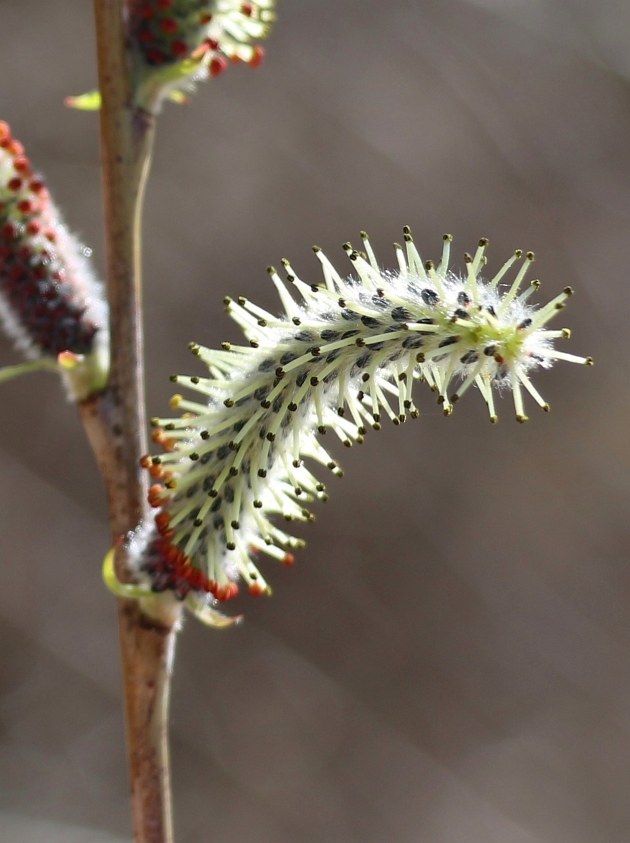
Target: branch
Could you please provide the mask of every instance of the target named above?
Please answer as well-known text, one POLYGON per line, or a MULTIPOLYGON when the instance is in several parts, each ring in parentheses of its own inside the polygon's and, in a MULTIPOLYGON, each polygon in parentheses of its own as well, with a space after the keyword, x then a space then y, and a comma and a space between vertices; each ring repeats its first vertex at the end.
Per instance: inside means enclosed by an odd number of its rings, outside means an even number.
MULTIPOLYGON (((146 449, 141 303, 141 220, 143 192, 149 167, 155 120, 134 106, 132 82, 126 46, 122 0, 94 0, 100 89, 102 98, 101 137, 111 339, 111 375, 105 391, 80 404, 81 417, 92 446, 106 487, 113 543, 117 542, 116 571, 120 582, 130 581, 125 551, 119 540, 147 517, 146 486, 138 461, 146 449)), ((168 696, 175 637, 180 609, 171 597, 157 597, 143 600, 119 599, 119 620, 135 839, 139 843, 168 843, 172 838, 167 731, 168 696)))

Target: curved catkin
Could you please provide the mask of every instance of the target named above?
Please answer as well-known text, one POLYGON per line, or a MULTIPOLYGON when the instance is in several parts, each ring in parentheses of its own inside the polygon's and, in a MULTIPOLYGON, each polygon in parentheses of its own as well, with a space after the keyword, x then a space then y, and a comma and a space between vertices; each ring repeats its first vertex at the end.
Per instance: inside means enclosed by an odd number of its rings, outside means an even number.
POLYGON ((436 394, 445 414, 450 414, 456 401, 474 385, 486 403, 491 421, 496 421, 494 387, 511 389, 516 419, 525 422, 524 394, 545 410, 549 407, 531 381, 532 371, 561 360, 587 364, 593 361, 554 350, 553 340, 569 337, 568 329, 551 330, 546 327, 572 293, 568 287, 542 308, 530 305, 529 295, 539 287, 538 280, 523 285, 535 255, 516 251, 489 281, 482 280, 487 240, 481 240, 474 256, 465 255, 466 272, 460 276, 449 269, 451 236, 445 235, 440 263, 423 262, 406 227, 404 248, 396 244, 397 269, 381 270, 365 233, 361 252, 344 245, 353 272, 343 278, 316 246, 324 281, 313 285, 300 279, 287 260, 283 261, 284 281, 273 267, 268 270, 284 309, 277 317, 242 297, 225 300, 227 312, 241 327, 248 343, 212 350, 192 343, 191 352, 208 367, 209 377, 175 376, 171 379, 195 398, 174 395, 172 405, 182 416, 154 420, 154 440, 166 450, 162 455, 142 459, 155 481, 148 499, 158 510, 154 524, 143 525, 132 539, 139 577, 147 577, 154 591, 170 590, 197 603, 201 594, 221 601, 235 595, 241 579, 254 595, 270 591, 255 562, 262 552, 288 565, 301 541, 284 532, 281 521, 310 521, 309 502, 327 496, 324 484, 310 471, 315 462, 340 475, 338 463, 322 445, 321 436, 328 430, 348 446, 362 441, 366 431, 388 419, 396 425, 420 414, 414 403, 414 382, 422 381, 436 394))

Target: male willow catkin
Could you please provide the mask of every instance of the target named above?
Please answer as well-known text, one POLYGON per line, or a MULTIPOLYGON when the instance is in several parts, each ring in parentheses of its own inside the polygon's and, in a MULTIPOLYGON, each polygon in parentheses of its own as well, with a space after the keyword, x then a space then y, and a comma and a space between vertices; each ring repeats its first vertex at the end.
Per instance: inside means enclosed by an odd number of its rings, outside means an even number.
POLYGON ((214 77, 225 71, 229 61, 243 62, 255 67, 261 63, 265 50, 256 42, 269 36, 275 17, 275 0, 252 0, 246 3, 239 0, 127 0, 127 27, 135 73, 138 79, 137 100, 142 107, 151 112, 158 112, 164 97, 180 98, 183 91, 190 91, 195 83, 209 76, 214 77))
POLYGON ((272 519, 311 520, 306 503, 326 496, 325 487, 303 462, 319 462, 337 475, 342 472, 318 437, 330 429, 346 446, 362 441, 368 427, 378 428, 386 416, 396 425, 419 414, 412 397, 414 381, 424 381, 436 394, 445 414, 451 414, 455 402, 474 384, 486 402, 491 420, 496 421, 493 389, 511 388, 517 421, 525 422, 524 392, 546 411, 549 407, 530 380, 531 371, 562 360, 590 365, 592 360, 554 350, 553 340, 570 337, 568 329, 552 330, 545 328, 573 292, 568 287, 540 309, 529 303, 530 294, 540 287, 538 280, 520 290, 535 255, 516 251, 489 282, 482 279, 487 241, 482 238, 473 257, 465 255, 466 272, 463 277, 449 270, 451 236, 445 235, 440 263, 423 262, 406 227, 404 249, 396 243, 397 270, 381 270, 365 233, 362 253, 344 245, 354 273, 343 279, 318 247, 314 249, 323 271, 324 284, 307 284, 299 278, 286 260, 284 282, 273 267, 268 269, 285 311, 277 317, 244 298, 225 300, 227 311, 242 328, 248 343, 240 347, 225 342, 219 351, 192 344, 190 349, 209 369, 209 378, 174 376, 172 381, 201 395, 199 402, 174 395, 171 406, 184 412, 179 418, 154 419, 154 439, 166 453, 141 460, 156 482, 150 489, 149 502, 159 510, 153 523, 142 525, 130 540, 138 576, 156 592, 171 590, 193 608, 235 596, 241 579, 254 595, 270 591, 255 562, 260 551, 287 564, 293 560, 291 551, 304 543, 283 531, 272 519), (500 284, 518 262, 520 267, 507 287, 500 284))
MULTIPOLYGON (((8 124, 0 120, 0 325, 28 359, 49 365, 64 374, 70 394, 79 399, 103 387, 107 374, 109 346, 107 308, 100 283, 96 280, 87 257, 88 252, 67 229, 40 175, 35 172, 22 144, 15 139, 8 124)), ((7 373, 6 369, 0 371, 0 379, 7 373)))

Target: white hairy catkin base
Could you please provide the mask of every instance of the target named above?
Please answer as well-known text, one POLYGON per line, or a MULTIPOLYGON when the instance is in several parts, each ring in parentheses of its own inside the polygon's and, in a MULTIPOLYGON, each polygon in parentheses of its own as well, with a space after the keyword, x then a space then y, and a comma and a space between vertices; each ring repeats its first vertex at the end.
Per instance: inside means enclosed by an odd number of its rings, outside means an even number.
POLYGON ((462 278, 449 271, 450 236, 445 236, 440 265, 423 262, 405 228, 406 250, 396 245, 397 271, 380 270, 366 234, 361 253, 344 246, 355 273, 343 279, 316 246, 325 282, 314 286, 301 281, 285 260, 286 282, 269 268, 285 312, 276 317, 243 298, 225 300, 228 313, 241 326, 249 344, 212 350, 193 344, 190 349, 209 368, 209 378, 175 376, 171 380, 199 394, 199 402, 175 395, 171 406, 183 411, 181 418, 155 419, 156 439, 167 453, 142 461, 157 481, 150 491, 150 503, 160 508, 155 527, 146 524, 134 540, 138 568, 156 591, 172 589, 182 598, 205 592, 222 601, 237 593, 236 580, 243 579, 253 594, 270 591, 254 561, 259 552, 290 563, 292 549, 303 544, 274 523, 273 516, 302 521, 311 519, 306 503, 325 496, 325 488, 303 461, 321 463, 338 475, 342 472, 318 438, 329 429, 346 445, 361 441, 368 427, 379 427, 383 416, 398 424, 418 414, 412 395, 414 380, 425 381, 437 395, 446 415, 473 383, 486 401, 492 422, 496 420, 493 393, 495 385, 511 388, 517 421, 525 421, 523 390, 545 410, 549 408, 529 379, 532 369, 549 366, 557 359, 589 364, 591 360, 555 351, 552 342, 570 332, 544 328, 572 293, 569 287, 539 310, 527 303, 538 282, 519 292, 534 255, 528 252, 509 287, 500 287, 501 280, 524 256, 518 250, 488 283, 481 279, 487 241, 482 239, 474 256, 466 256, 467 275, 462 278))

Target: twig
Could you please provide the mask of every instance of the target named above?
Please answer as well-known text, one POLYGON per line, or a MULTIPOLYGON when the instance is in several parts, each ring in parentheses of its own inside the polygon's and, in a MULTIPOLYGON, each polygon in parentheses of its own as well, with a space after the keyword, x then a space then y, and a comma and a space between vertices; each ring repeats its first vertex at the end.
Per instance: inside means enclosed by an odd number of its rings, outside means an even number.
MULTIPOLYGON (((101 101, 101 139, 108 269, 107 275, 111 339, 111 374, 106 390, 82 403, 79 411, 98 463, 107 492, 111 531, 115 543, 147 516, 145 475, 139 468, 139 459, 147 449, 145 428, 141 304, 140 232, 143 190, 147 174, 154 131, 153 118, 135 107, 124 31, 123 0, 94 0, 101 101)), ((139 843, 170 843, 172 837, 167 726, 168 697, 173 652, 180 610, 171 597, 157 596, 148 600, 119 599, 119 623, 135 840, 139 843)), ((123 582, 130 579, 123 546, 119 545, 116 560, 117 577, 123 582)))

